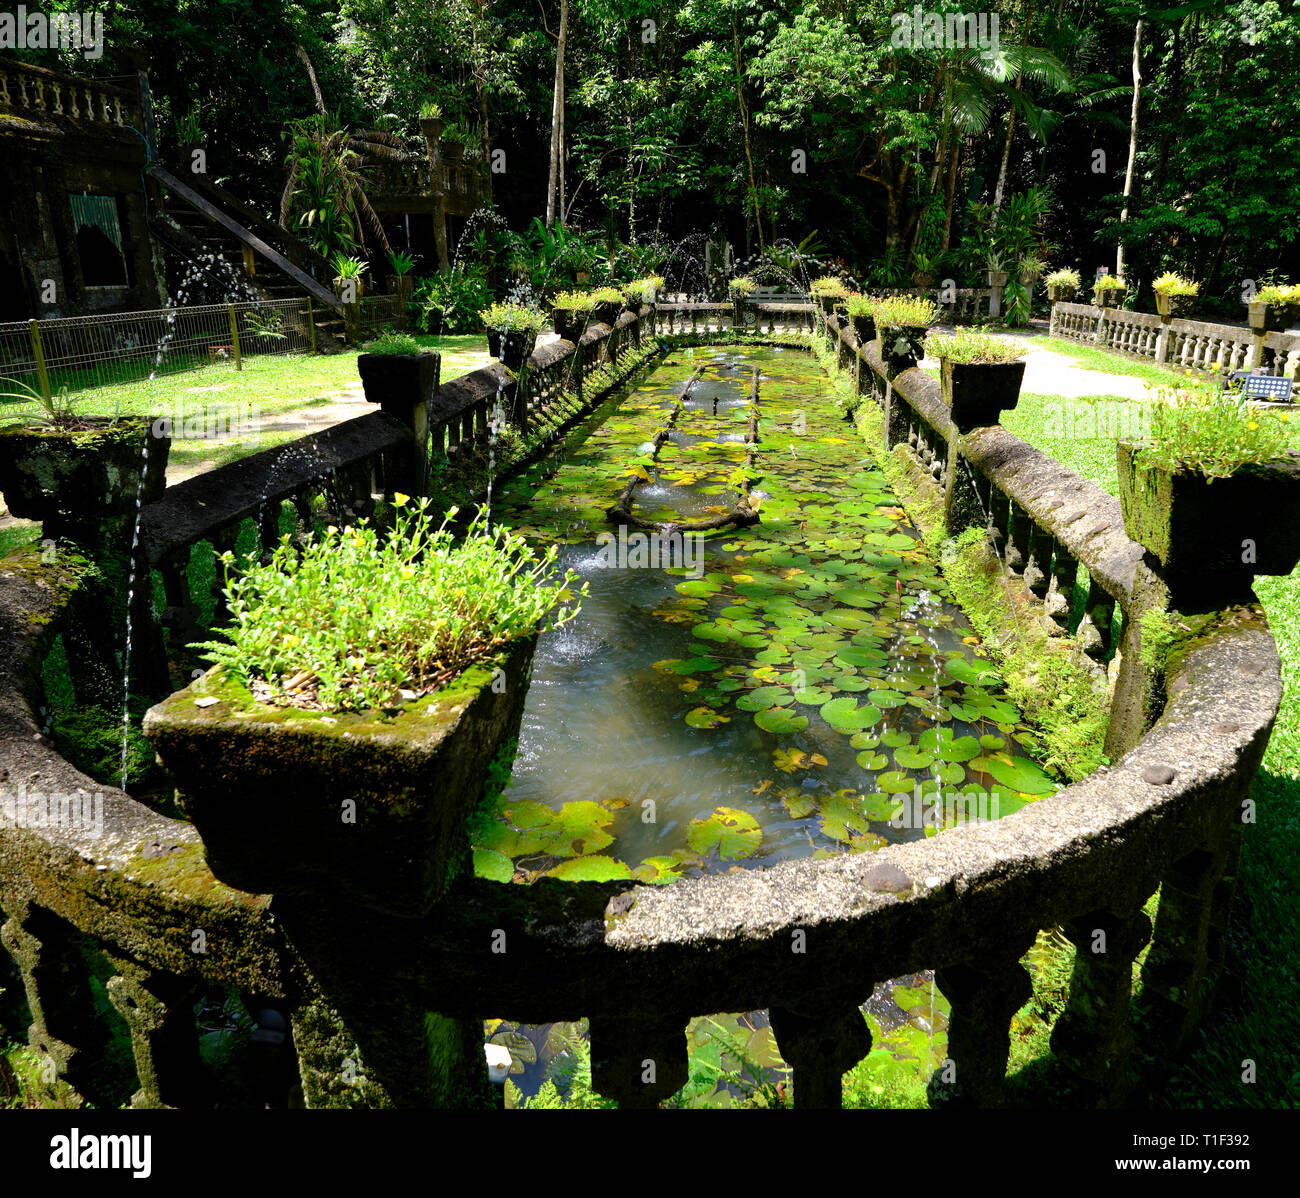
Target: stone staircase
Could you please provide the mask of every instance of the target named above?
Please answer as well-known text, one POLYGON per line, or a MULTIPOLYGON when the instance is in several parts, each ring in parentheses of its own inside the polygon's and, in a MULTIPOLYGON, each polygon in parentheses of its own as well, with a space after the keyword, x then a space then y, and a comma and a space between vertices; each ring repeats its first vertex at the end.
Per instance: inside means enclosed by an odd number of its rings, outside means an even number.
POLYGON ((336 353, 346 346, 344 314, 337 297, 320 281, 329 277, 329 264, 306 243, 253 210, 219 186, 199 177, 181 179, 155 164, 149 171, 167 189, 163 210, 152 217, 150 226, 161 242, 186 258, 220 287, 235 279, 257 296, 270 300, 300 300, 304 319, 309 307, 315 328, 317 350, 336 353))

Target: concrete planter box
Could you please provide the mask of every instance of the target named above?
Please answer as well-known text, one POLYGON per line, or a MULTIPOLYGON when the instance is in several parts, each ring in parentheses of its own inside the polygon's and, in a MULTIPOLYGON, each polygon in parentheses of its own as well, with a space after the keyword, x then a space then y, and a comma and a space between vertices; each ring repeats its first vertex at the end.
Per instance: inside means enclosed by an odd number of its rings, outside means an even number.
POLYGON ((481 797, 488 766, 501 747, 518 735, 536 640, 535 635, 468 669, 438 692, 395 709, 331 715, 262 704, 217 668, 149 710, 144 730, 175 782, 183 808, 201 834, 210 870, 223 882, 243 891, 317 899, 327 896, 398 917, 426 915, 453 881, 471 868, 467 821, 481 797))
POLYGON ((854 332, 859 344, 866 345, 876 338, 876 327, 874 315, 861 315, 850 318, 854 332))
POLYGON ((609 302, 597 304, 593 310, 592 317, 594 322, 613 327, 622 309, 621 301, 617 303, 609 302))
POLYGON ((0 489, 13 516, 42 521, 48 536, 134 514, 138 497, 145 503, 157 498, 165 487, 165 471, 171 438, 163 426, 143 418, 125 418, 114 423, 106 418, 84 420, 88 427, 78 430, 12 427, 0 430, 0 489), (147 440, 148 462, 143 459, 147 440))
POLYGON ((437 144, 441 139, 444 127, 444 120, 439 118, 420 117, 419 122, 422 134, 430 143, 437 144))
POLYGON ((1100 293, 1094 292, 1094 306, 1102 308, 1117 308, 1122 306, 1127 295, 1127 287, 1102 290, 1100 293))
POLYGON ((518 373, 531 355, 536 343, 536 334, 516 331, 503 332, 489 329, 487 334, 489 349, 492 356, 497 358, 513 372, 518 373))
POLYGON ((1185 318, 1189 316, 1193 308, 1197 297, 1190 295, 1173 295, 1156 293, 1155 297, 1158 316, 1169 318, 1185 318))
POLYGON ((558 336, 576 344, 579 340, 588 323, 595 320, 595 313, 557 307, 552 310, 552 322, 558 336))
POLYGON ((749 307, 749 300, 744 296, 733 294, 731 298, 732 308, 732 323, 734 328, 742 328, 747 324, 749 307))
POLYGON ((989 270, 987 273, 988 285, 993 288, 1005 287, 1009 277, 1009 273, 1005 271, 999 271, 989 270))
POLYGON ((1258 302, 1248 304, 1249 325, 1255 332, 1283 331, 1300 321, 1300 305, 1290 304, 1269 304, 1258 302))
POLYGON ((363 353, 358 356, 358 369, 367 401, 390 406, 399 405, 404 411, 418 402, 428 402, 439 384, 440 355, 431 351, 421 351, 415 354, 381 354, 363 353))
POLYGON ((1005 363, 957 363, 945 358, 941 362, 941 381, 944 401, 951 408, 953 421, 959 432, 964 433, 974 428, 999 424, 1000 412, 1016 409, 1026 365, 1024 361, 1005 363))
POLYGON ((918 271, 913 272, 912 279, 912 285, 916 288, 927 290, 933 287, 937 278, 937 272, 933 271, 918 271))
POLYGON ((1068 284, 1053 284, 1046 287, 1050 302, 1073 302, 1077 294, 1077 288, 1068 284))
POLYGON ((826 295, 818 294, 814 298, 821 312, 825 315, 829 315, 833 313, 836 303, 842 301, 843 297, 836 295, 826 295))
POLYGON ((1247 467, 1232 476, 1210 479, 1192 472, 1174 472, 1142 465, 1135 443, 1120 441, 1117 445, 1119 489, 1126 533, 1154 558, 1177 606, 1201 611, 1250 598, 1254 575, 1289 575, 1300 559, 1300 454, 1293 453, 1273 467, 1247 467))
POLYGON ((888 326, 878 326, 877 335, 880 355, 893 375, 915 366, 924 356, 924 343, 928 329, 924 326, 909 326, 900 328, 888 326))

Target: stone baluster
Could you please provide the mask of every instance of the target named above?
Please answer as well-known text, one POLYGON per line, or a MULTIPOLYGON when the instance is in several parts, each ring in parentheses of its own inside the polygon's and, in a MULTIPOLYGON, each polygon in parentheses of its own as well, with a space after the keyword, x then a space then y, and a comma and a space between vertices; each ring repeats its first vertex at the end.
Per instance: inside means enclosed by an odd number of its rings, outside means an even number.
POLYGON ((1147 1053, 1168 1060, 1184 1052, 1196 1035, 1213 982, 1223 962, 1228 916, 1236 880, 1243 826, 1241 804, 1246 794, 1237 792, 1228 799, 1218 837, 1174 863, 1162 881, 1152 945, 1142 971, 1143 1024, 1141 1041, 1147 1053))
POLYGON ((313 509, 311 492, 302 489, 291 497, 291 502, 295 510, 300 531, 310 536, 314 533, 315 519, 313 509))
MULTIPOLYGON (((225 569, 219 560, 215 564, 214 572, 210 587, 214 602, 213 623, 223 623, 228 617, 229 613, 224 593, 226 584, 225 569)), ((215 557, 219 559, 226 551, 234 551, 240 530, 238 525, 215 530, 209 538, 215 557)), ((313 530, 313 523, 309 520, 306 527, 309 533, 313 530)))
POLYGON ((201 633, 197 609, 193 601, 188 580, 188 563, 190 554, 188 549, 178 557, 165 560, 160 566, 166 606, 161 617, 161 623, 172 633, 172 644, 180 643, 186 644, 197 639, 201 633))
POLYGON ((7 71, 0 70, 0 103, 6 106, 10 105, 11 100, 8 83, 9 77, 7 71))
POLYGON ((831 1013, 811 1015, 777 1007, 770 1009, 771 1025, 781 1056, 792 1068, 793 1096, 796 1109, 840 1109, 842 1105, 842 1076, 871 1051, 872 1037, 864 1016, 857 1007, 851 1006, 831 1013))
POLYGON ((118 972, 107 982, 108 997, 129 1026, 139 1086, 130 1103, 136 1109, 163 1109, 201 1105, 206 1088, 193 1009, 199 995, 194 981, 142 968, 134 964, 115 959, 114 965, 118 972))
POLYGON ((991 491, 988 509, 991 517, 991 533, 997 550, 1005 563, 1009 548, 1007 534, 1010 521, 1010 512, 1011 502, 1008 496, 997 487, 991 486, 991 491))
POLYGON ((1087 598, 1083 615, 1076 633, 1077 639, 1086 656, 1100 666, 1104 666, 1111 656, 1111 636, 1115 601, 1094 579, 1090 578, 1087 598))
POLYGON ((1074 589, 1078 570, 1078 561, 1058 539, 1053 546, 1053 562, 1050 585, 1045 603, 1046 613, 1056 630, 1068 634, 1072 615, 1074 589))
MULTIPOLYGON (((27 90, 27 77, 23 72, 19 71, 17 75, 20 91, 20 106, 25 108, 30 106, 30 101, 27 90)), ((76 115, 74 107, 74 116, 76 115)))
POLYGON ((1010 518, 1005 556, 1005 561, 1008 569, 1018 573, 1025 569, 1028 560, 1032 523, 1027 512, 1013 499, 1010 503, 1010 518))
POLYGON ((1030 532, 1030 545, 1024 568, 1023 576, 1026 586, 1036 599, 1045 600, 1049 590, 1054 538, 1036 525, 1031 523, 1030 532))
POLYGON ((53 111, 55 115, 63 115, 64 111, 62 101, 62 86, 60 82, 52 80, 51 84, 54 100, 53 111))
POLYGON ((5 900, 6 921, 0 927, 0 942, 13 958, 22 974, 31 1020, 27 1042, 41 1059, 39 1075, 47 1097, 61 1105, 79 1106, 85 1100, 107 1105, 113 1098, 102 1090, 104 1079, 103 1058, 109 1042, 109 1026, 100 1018, 86 965, 77 942, 78 933, 54 914, 19 900, 5 900), (73 1097, 71 1102, 55 1088, 60 1081, 70 1088, 73 1097))
POLYGON ((47 108, 44 90, 44 80, 39 77, 35 81, 35 87, 36 91, 35 100, 35 108, 42 110, 47 108))
POLYGON ((1009 1046, 1010 1020, 1032 995, 1032 984, 1020 960, 1033 944, 1033 934, 1004 935, 997 947, 979 959, 945 967, 935 971, 936 984, 952 1005, 948 1035, 949 1060, 937 1067, 928 1085, 932 1105, 946 1104, 985 1108, 1002 1105, 1009 1046))
POLYGON ((688 1079, 688 1060, 685 1030, 686 1016, 660 1015, 650 1021, 645 1018, 627 1019, 592 1018, 590 1024, 592 1083, 597 1092, 618 1102, 621 1109, 652 1109, 681 1089, 688 1079))
POLYGON ((1133 1042, 1130 1018, 1133 961, 1151 937, 1151 926, 1138 898, 1111 910, 1097 911, 1069 920, 1062 930, 1077 949, 1067 1004, 1051 1035, 1053 1053, 1075 1076, 1088 1106, 1122 1104, 1127 1089, 1125 1065, 1133 1042))
POLYGON ((269 554, 278 545, 280 533, 279 529, 282 505, 279 500, 264 502, 258 513, 257 520, 259 540, 264 551, 269 554))

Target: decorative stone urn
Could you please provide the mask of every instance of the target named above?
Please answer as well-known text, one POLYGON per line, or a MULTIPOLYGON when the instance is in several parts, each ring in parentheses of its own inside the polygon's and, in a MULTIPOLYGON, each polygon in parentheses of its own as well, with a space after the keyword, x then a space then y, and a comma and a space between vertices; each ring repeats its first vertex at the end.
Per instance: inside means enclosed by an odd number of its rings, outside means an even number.
POLYGON ((1293 451, 1273 466, 1245 466, 1232 475, 1212 479, 1191 471, 1173 472, 1143 463, 1138 444, 1122 441, 1116 443, 1119 489, 1126 534, 1146 548, 1169 587, 1174 605, 1185 610, 1202 611, 1250 600, 1254 575, 1289 575, 1300 560, 1300 455, 1293 451))
POLYGON ((201 835, 212 874, 236 889, 309 901, 325 896, 387 915, 414 918, 426 915, 456 878, 469 871, 471 858, 467 822, 481 796, 489 765, 502 747, 518 735, 536 641, 535 635, 462 672, 439 691, 391 710, 330 714, 262 703, 217 667, 148 711, 143 729, 176 784, 181 805, 201 835))
POLYGON ((1017 405, 1026 365, 1024 361, 1001 363, 959 363, 943 357, 940 364, 943 399, 952 410, 952 418, 959 432, 965 433, 974 428, 998 424, 1001 411, 1014 410, 1017 405))

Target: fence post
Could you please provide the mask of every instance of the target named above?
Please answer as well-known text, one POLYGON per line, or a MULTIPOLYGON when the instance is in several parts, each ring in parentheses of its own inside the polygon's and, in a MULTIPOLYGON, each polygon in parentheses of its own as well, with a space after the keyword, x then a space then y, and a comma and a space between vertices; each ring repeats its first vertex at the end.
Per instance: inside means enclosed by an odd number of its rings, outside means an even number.
POLYGON ((51 402, 51 386, 44 356, 38 321, 32 318, 29 322, 30 335, 43 403, 48 406, 51 402))
POLYGON ((242 359, 237 320, 233 304, 227 304, 232 341, 232 350, 234 355, 236 370, 242 370, 242 359))
POLYGON ((314 320, 314 311, 312 298, 309 294, 307 297, 307 312, 311 349, 313 353, 317 352, 317 347, 316 328, 314 320))

